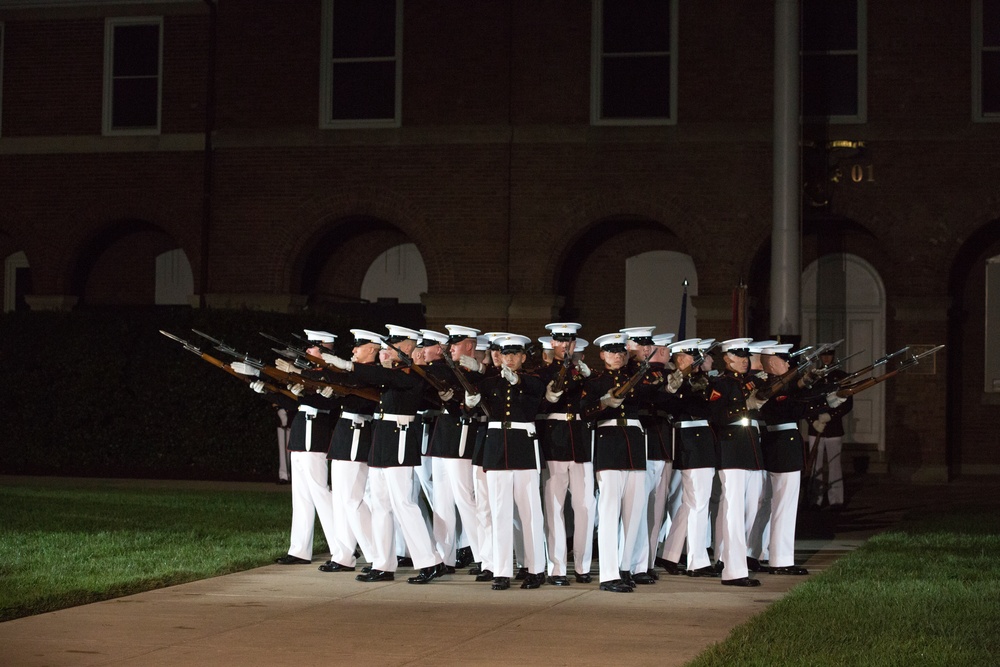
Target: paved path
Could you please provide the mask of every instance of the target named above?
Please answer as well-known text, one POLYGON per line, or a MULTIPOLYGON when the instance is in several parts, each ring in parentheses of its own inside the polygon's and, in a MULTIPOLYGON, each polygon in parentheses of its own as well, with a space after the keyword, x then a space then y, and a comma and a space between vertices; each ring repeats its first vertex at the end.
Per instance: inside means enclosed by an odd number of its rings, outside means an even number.
POLYGON ((851 510, 839 516, 828 512, 804 514, 801 532, 808 537, 797 542, 798 560, 812 571, 811 577, 759 576, 764 584, 756 589, 723 589, 718 580, 662 576, 658 583, 625 595, 600 592, 596 584, 496 592, 465 574, 455 574, 421 587, 405 583, 406 568, 395 583, 361 584, 349 573, 325 574, 310 566, 272 566, 16 620, 0 624, 0 664, 13 666, 108 665, 140 666, 247 665, 516 665, 681 665, 726 636, 735 627, 863 543, 866 538, 892 525, 907 512, 947 499, 961 501, 985 492, 980 486, 916 487, 918 494, 871 478, 851 498, 851 510))

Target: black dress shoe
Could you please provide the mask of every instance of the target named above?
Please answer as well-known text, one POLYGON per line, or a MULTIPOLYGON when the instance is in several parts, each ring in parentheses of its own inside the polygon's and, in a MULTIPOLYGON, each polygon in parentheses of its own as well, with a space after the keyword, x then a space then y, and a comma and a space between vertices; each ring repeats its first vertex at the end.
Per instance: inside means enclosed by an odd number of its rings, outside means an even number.
POLYGON ((656 564, 660 566, 669 575, 680 575, 684 573, 684 570, 676 562, 665 559, 657 559, 656 564))
POLYGON ((536 574, 530 574, 522 581, 521 588, 524 589, 538 589, 545 581, 545 577, 544 573, 538 573, 536 574))
POLYGON ((766 568, 766 571, 771 574, 784 575, 790 575, 801 576, 809 574, 808 570, 804 567, 792 565, 793 566, 771 567, 766 568))
POLYGON ((276 482, 277 485, 289 485, 291 480, 287 479, 281 479, 279 478, 276 482))
POLYGON ((528 571, 526 567, 520 567, 514 578, 517 580, 523 580, 529 575, 528 571))
POLYGON ((744 577, 735 579, 721 581, 722 585, 728 586, 747 587, 755 587, 761 585, 759 580, 744 577))
POLYGON ((485 569, 487 570, 481 570, 474 580, 477 582, 484 582, 493 581, 494 575, 491 570, 485 569))
POLYGON ((574 576, 577 583, 592 583, 592 577, 590 573, 581 573, 574 571, 574 576))
POLYGON ((611 580, 613 581, 601 582, 599 588, 603 591, 622 593, 629 593, 633 592, 632 587, 624 583, 620 580, 611 580))
POLYGON ((655 584, 656 580, 646 572, 639 572, 631 575, 631 580, 636 584, 644 585, 655 584))
POLYGON ((352 572, 356 570, 356 567, 342 565, 332 561, 328 561, 317 568, 323 572, 352 572))
POLYGON ((712 564, 704 567, 686 571, 687 576, 692 577, 706 577, 717 578, 721 576, 721 575, 712 564))
POLYGON ((460 548, 456 550, 456 561, 455 568, 464 568, 470 566, 473 562, 473 554, 470 546, 460 548))
POLYGON ((510 585, 510 577, 494 577, 492 585, 492 590, 505 590, 509 589, 510 585))
POLYGON ((722 561, 717 561, 714 566, 714 570, 721 575, 724 569, 724 562, 722 561))
POLYGON ((361 572, 366 574, 370 572, 371 572, 372 568, 371 564, 366 566, 362 567, 361 572))
POLYGON ((749 571, 754 572, 761 572, 765 570, 758 559, 750 557, 746 558, 747 563, 747 567, 749 571))
POLYGON ((446 565, 442 563, 437 565, 437 576, 442 576, 446 574, 455 574, 456 568, 452 566, 446 565))
POLYGON ((412 558, 405 556, 397 556, 397 565, 401 567, 413 567, 413 563, 412 558))
POLYGON ((424 584, 428 583, 435 578, 439 576, 438 568, 442 566, 441 564, 438 565, 421 568, 417 576, 411 577, 407 579, 407 582, 411 584, 424 584))
POLYGON ((375 569, 371 569, 368 573, 357 575, 356 580, 362 582, 371 582, 394 581, 394 573, 375 569))
POLYGON ((570 583, 566 576, 552 576, 548 577, 547 581, 550 585, 559 586, 569 586, 570 583))
POLYGON ((311 564, 311 560, 308 560, 289 555, 285 555, 275 559, 275 564, 288 565, 311 564))
POLYGON ((636 584, 632 577, 631 573, 627 571, 620 571, 620 582, 623 584, 628 586, 633 589, 636 587, 636 584))
POLYGON ((645 573, 649 576, 658 581, 659 579, 659 574, 654 570, 656 569, 650 569, 645 573))
POLYGON ((471 575, 478 575, 483 572, 482 568, 481 563, 476 563, 469 569, 468 574, 471 575))

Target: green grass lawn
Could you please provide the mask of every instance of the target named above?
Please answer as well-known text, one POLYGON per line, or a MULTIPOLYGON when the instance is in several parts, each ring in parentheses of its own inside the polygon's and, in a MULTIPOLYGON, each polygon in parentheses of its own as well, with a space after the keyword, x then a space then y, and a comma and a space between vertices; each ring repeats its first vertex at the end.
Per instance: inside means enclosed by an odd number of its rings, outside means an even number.
MULTIPOLYGON (((59 483, 11 484, 0 488, 0 621, 252 568, 272 562, 287 549, 291 506, 289 494, 270 491, 229 491, 164 489, 153 484, 118 481, 102 485, 64 480, 59 483)), ((326 546, 318 536, 316 548, 320 554, 326 546)))
POLYGON ((910 521, 889 532, 873 537, 854 553, 840 560, 828 570, 792 590, 787 596, 732 632, 727 640, 706 651, 689 665, 700 667, 722 665, 948 665, 1000 665, 1000 514, 969 507, 969 511, 935 515, 910 521))

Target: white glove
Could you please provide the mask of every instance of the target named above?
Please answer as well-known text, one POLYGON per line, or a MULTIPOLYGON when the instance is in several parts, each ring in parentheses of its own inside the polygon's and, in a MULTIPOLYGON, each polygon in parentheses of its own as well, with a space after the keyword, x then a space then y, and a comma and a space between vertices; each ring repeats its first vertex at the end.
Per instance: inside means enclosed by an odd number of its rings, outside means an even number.
POLYGON ((265 382, 258 380, 250 383, 250 387, 254 392, 262 394, 265 393, 265 382))
POLYGON ((683 383, 684 378, 683 373, 679 370, 670 373, 667 379, 667 391, 670 393, 675 393, 679 390, 683 383))
POLYGON ((290 362, 284 359, 277 359, 275 363, 275 367, 280 370, 286 373, 293 373, 300 374, 302 370, 300 369, 290 362))
POLYGON ((327 386, 318 392, 321 396, 328 399, 332 397, 334 393, 333 386, 327 386))
POLYGON ((621 406, 625 398, 616 398, 612 396, 610 391, 600 398, 600 402, 604 407, 609 408, 615 409, 621 406))
POLYGON ((288 386, 288 390, 296 396, 301 396, 304 392, 306 387, 302 384, 292 384, 288 386))
POLYGON ((237 361, 229 365, 233 371, 241 375, 252 376, 259 376, 260 373, 258 369, 246 363, 237 361))
POLYGON ((338 369, 346 371, 353 371, 353 362, 341 358, 335 355, 327 353, 323 353, 321 356, 326 363, 338 369))
POLYGON ((506 380, 512 385, 517 385, 519 381, 519 378, 516 372, 513 371, 505 365, 501 369, 501 376, 506 380))
POLYGON ((439 391, 438 395, 442 403, 446 403, 450 401, 454 396, 454 390, 450 389, 444 391, 439 391))
POLYGON ((757 392, 755 389, 746 400, 746 405, 749 410, 758 410, 766 403, 768 399, 762 399, 757 396, 757 392))
POLYGON ((467 392, 465 394, 465 403, 466 407, 471 408, 476 407, 480 402, 482 397, 481 394, 471 394, 467 392))
POLYGON ((826 401, 829 407, 835 409, 846 401, 846 398, 843 398, 837 395, 836 391, 826 394, 826 401))
POLYGON ((548 402, 552 403, 556 403, 560 398, 563 395, 564 391, 559 391, 557 392, 553 390, 554 384, 554 380, 550 381, 546 387, 545 397, 548 402))
POLYGON ((822 434, 826 426, 825 422, 818 420, 816 420, 811 423, 813 429, 819 434, 822 434))
POLYGON ((587 364, 581 359, 577 361, 577 366, 581 375, 585 378, 589 378, 591 374, 591 370, 587 364))
POLYGON ((479 361, 472 357, 467 355, 461 355, 459 359, 459 364, 463 367, 470 371, 477 372, 481 371, 482 365, 479 361))

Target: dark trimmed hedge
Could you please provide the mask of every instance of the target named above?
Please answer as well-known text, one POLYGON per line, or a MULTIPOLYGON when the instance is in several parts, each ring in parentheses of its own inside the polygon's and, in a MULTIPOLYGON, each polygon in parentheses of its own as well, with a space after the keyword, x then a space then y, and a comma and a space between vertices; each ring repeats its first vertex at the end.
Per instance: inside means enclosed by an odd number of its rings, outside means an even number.
POLYGON ((262 331, 288 341, 305 327, 338 333, 338 352, 349 354, 349 328, 360 327, 382 332, 385 321, 417 327, 412 311, 402 315, 378 309, 337 315, 317 312, 287 315, 247 310, 217 310, 159 307, 138 309, 99 309, 60 313, 12 313, 0 318, 0 473, 13 474, 270 481, 277 477, 276 420, 274 408, 240 381, 207 363, 158 332, 163 329, 202 346, 203 351, 227 362, 232 360, 190 331, 195 327, 236 348, 273 363, 272 343, 258 334, 262 331))

